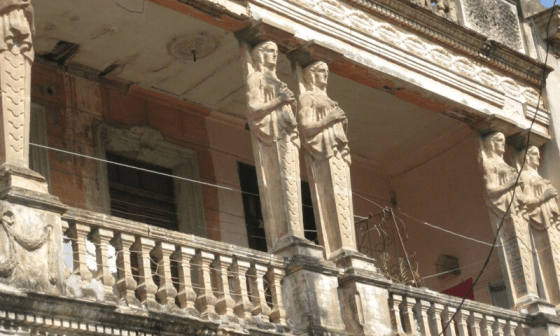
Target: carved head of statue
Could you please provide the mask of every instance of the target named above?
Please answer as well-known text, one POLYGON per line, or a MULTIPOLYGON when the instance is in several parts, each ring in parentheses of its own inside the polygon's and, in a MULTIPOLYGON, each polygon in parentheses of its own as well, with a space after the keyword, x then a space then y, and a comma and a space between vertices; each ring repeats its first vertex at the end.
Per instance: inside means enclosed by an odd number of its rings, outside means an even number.
POLYGON ((505 151, 505 146, 506 142, 505 135, 500 132, 494 132, 487 136, 483 141, 484 149, 488 157, 498 156, 502 157, 505 151))
POLYGON ((253 48, 251 55, 256 69, 261 69, 263 65, 269 67, 275 67, 277 62, 278 53, 278 49, 277 44, 271 41, 267 41, 259 44, 253 48))
POLYGON ((527 151, 526 156, 526 161, 525 165, 532 168, 537 169, 540 165, 540 153, 539 149, 535 146, 530 146, 527 151))
POLYGON ((304 76, 304 80, 308 87, 308 89, 315 87, 325 88, 327 86, 329 71, 328 66, 325 62, 319 61, 313 63, 305 68, 303 75, 304 76))

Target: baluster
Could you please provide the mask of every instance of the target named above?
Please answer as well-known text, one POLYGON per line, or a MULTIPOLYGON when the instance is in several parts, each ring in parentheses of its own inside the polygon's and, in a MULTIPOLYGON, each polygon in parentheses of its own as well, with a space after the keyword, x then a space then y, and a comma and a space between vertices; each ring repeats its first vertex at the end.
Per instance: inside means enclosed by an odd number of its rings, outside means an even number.
POLYGON ((257 315, 262 314, 264 321, 269 321, 269 317, 271 310, 266 301, 265 296, 265 290, 264 286, 263 277, 268 270, 267 266, 259 264, 255 264, 252 270, 252 274, 250 278, 253 288, 252 295, 253 293, 253 307, 252 314, 257 315))
POLYGON ((191 261, 195 256, 195 250, 192 248, 181 246, 175 253, 174 257, 179 261, 179 287, 178 300, 181 309, 186 309, 187 313, 193 316, 199 316, 195 306, 196 298, 197 298, 196 293, 193 289, 191 277, 191 261))
POLYGON ((518 325, 517 322, 508 320, 504 329, 504 336, 515 336, 515 330, 516 330, 518 325))
POLYGON ((232 266, 232 271, 235 276, 234 281, 235 287, 236 301, 236 305, 234 310, 239 318, 250 319, 251 317, 252 305, 249 299, 247 287, 246 274, 250 267, 250 263, 243 260, 235 259, 234 263, 232 266))
MULTIPOLYGON (((432 305, 429 301, 423 300, 418 299, 415 308, 415 312, 419 319, 419 323, 420 331, 421 335, 426 336, 431 336, 430 324, 428 316, 428 311, 432 305)), ((438 334, 433 336, 439 336, 438 334)), ((469 335, 464 335, 467 336, 469 335)))
POLYGON ((176 308, 175 299, 177 295, 177 291, 173 285, 172 280, 170 260, 171 254, 175 252, 175 245, 163 242, 158 242, 153 252, 153 256, 157 258, 159 282, 159 287, 156 295, 163 305, 167 305, 168 309, 172 310, 176 308))
POLYGON ((471 333, 472 336, 482 336, 482 334, 480 328, 482 321, 483 317, 481 313, 472 312, 468 321, 470 327, 471 333))
POLYGON ((402 295, 392 294, 390 300, 391 319, 394 330, 397 335, 403 335, 405 334, 403 328, 401 320, 400 305, 402 302, 402 295))
POLYGON ((454 322, 452 319, 456 311, 456 308, 448 306, 445 306, 444 311, 443 311, 441 316, 444 324, 444 327, 446 327, 445 334, 447 336, 456 336, 456 334, 454 322))
POLYGON ((434 303, 429 311, 429 313, 431 320, 431 327, 432 335, 435 335, 440 336, 442 333, 443 329, 441 321, 441 315, 444 309, 444 307, 442 304, 434 303))
POLYGON ((97 271, 94 277, 103 283, 105 291, 105 300, 112 301, 117 301, 117 297, 113 291, 113 285, 115 284, 115 280, 109 269, 108 260, 109 259, 108 252, 108 245, 114 235, 112 231, 101 228, 97 228, 92 235, 92 239, 96 245, 97 271))
POLYGON ((200 290, 199 295, 196 302, 199 308, 200 316, 205 319, 216 320, 220 318, 215 311, 215 305, 217 300, 213 293, 211 277, 210 264, 214 261, 215 257, 213 253, 202 251, 197 252, 196 260, 200 290))
POLYGON ((155 241, 147 238, 138 237, 135 243, 131 248, 138 253, 139 281, 136 293, 141 303, 146 305, 150 309, 160 310, 161 308, 157 302, 155 296, 158 290, 158 288, 154 282, 152 277, 152 273, 150 261, 150 252, 155 246, 155 241))
POLYGON ((403 324, 404 329, 407 334, 412 334, 416 331, 415 324, 413 309, 417 301, 413 298, 407 297, 406 296, 401 304, 401 306, 403 313, 403 318, 404 326, 403 324))
POLYGON ((271 266, 268 273, 268 280, 271 291, 271 299, 273 308, 270 314, 270 318, 273 323, 278 323, 284 325, 286 324, 286 312, 284 309, 282 293, 282 287, 281 282, 285 275, 285 271, 283 269, 273 266, 271 266))
POLYGON ((221 255, 217 257, 217 266, 219 268, 218 281, 217 280, 219 296, 216 305, 216 312, 221 315, 226 315, 230 322, 234 322, 238 321, 237 317, 234 313, 235 302, 232 297, 230 292, 228 274, 229 274, 228 270, 233 262, 233 258, 221 255))
POLYGON ((495 317, 488 315, 484 315, 484 316, 481 323, 481 332, 482 336, 493 336, 493 325, 495 321, 495 317))
POLYGON ((137 287, 137 283, 132 273, 131 266, 131 258, 130 247, 134 244, 135 240, 134 236, 122 233, 118 233, 112 241, 117 250, 117 265, 118 273, 117 288, 119 292, 120 299, 125 301, 129 305, 139 306, 140 303, 135 294, 135 290, 137 287))
POLYGON ((460 309, 457 313, 456 315, 455 322, 457 324, 458 332, 458 336, 469 336, 469 331, 467 321, 470 315, 470 312, 463 309, 460 309))
POLYGON ((506 320, 502 319, 496 319, 496 320, 493 324, 492 329, 493 327, 493 335, 496 336, 504 336, 504 330, 506 326, 506 320))
POLYGON ((69 238, 72 238, 73 256, 74 265, 72 274, 81 277, 81 287, 82 295, 86 297, 94 297, 95 295, 92 289, 88 286, 93 276, 88 267, 87 268, 86 255, 86 247, 85 242, 86 238, 90 232, 90 227, 85 225, 74 223, 68 231, 69 238))

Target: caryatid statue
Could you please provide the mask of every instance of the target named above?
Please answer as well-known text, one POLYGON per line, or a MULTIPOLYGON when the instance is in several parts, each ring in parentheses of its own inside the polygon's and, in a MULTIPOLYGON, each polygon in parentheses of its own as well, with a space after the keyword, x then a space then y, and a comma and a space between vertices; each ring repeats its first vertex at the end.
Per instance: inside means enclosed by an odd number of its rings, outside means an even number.
MULTIPOLYGON (((503 216, 512 200, 517 174, 517 170, 506 163, 503 158, 505 151, 505 146, 506 142, 504 134, 500 132, 496 132, 487 136, 483 141, 483 147, 481 153, 482 165, 488 200, 489 205, 498 216, 503 216)), ((516 205, 515 203, 510 206, 510 213, 515 209, 516 205)))
POLYGON ((270 41, 259 44, 252 49, 250 55, 246 55, 247 61, 246 73, 247 79, 248 122, 251 132, 261 200, 268 250, 274 251, 279 240, 292 236, 304 238, 302 210, 299 153, 300 144, 295 114, 296 108, 296 100, 293 93, 288 89, 286 84, 279 80, 276 74, 276 66, 278 54, 278 49, 275 43, 270 41))
POLYGON ((34 57, 34 52, 32 43, 33 21, 33 11, 29 0, 0 0, 0 86, 2 119, 0 124, 2 137, 0 152, 0 164, 8 164, 21 167, 28 168, 29 157, 30 107, 31 67, 34 57))
POLYGON ((329 72, 328 65, 320 61, 311 64, 298 74, 301 90, 299 100, 298 125, 302 137, 313 200, 315 217, 319 227, 319 238, 324 245, 327 259, 345 250, 355 252, 356 248, 350 173, 351 159, 346 135, 347 121, 345 114, 335 101, 329 98, 327 94, 327 84, 329 72))
MULTIPOLYGON (((516 186, 517 170, 506 163, 503 158, 506 142, 505 135, 500 132, 495 132, 486 136, 482 141, 480 156, 483 176, 486 188, 486 198, 494 233, 504 220, 500 233, 500 240, 499 255, 502 265, 502 269, 506 270, 508 279, 508 289, 511 295, 513 305, 528 303, 538 298, 537 288, 534 269, 530 235, 528 227, 523 222, 518 213, 519 203, 514 194, 514 189, 522 185, 521 179, 516 186)), ((519 188, 515 194, 519 195, 519 188)))
MULTIPOLYGON (((531 233, 537 253, 537 259, 540 265, 539 269, 542 274, 544 295, 547 300, 557 305, 560 303, 560 234, 558 230, 560 222, 560 212, 557 204, 558 192, 549 181, 540 176, 537 169, 540 165, 540 151, 535 145, 527 148, 525 161, 520 177, 522 184, 518 198, 520 202, 520 215, 531 228, 531 233)), ((520 163, 524 161, 521 157, 520 163)))

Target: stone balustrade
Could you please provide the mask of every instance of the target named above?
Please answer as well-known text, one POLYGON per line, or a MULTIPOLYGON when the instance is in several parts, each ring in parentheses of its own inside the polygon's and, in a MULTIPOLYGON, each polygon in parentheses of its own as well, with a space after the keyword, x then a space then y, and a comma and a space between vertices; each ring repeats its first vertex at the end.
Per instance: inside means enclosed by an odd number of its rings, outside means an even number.
POLYGON ((390 288, 389 305, 393 327, 396 335, 452 336, 528 336, 531 321, 529 316, 511 310, 503 309, 497 307, 468 300, 457 310, 460 305, 461 299, 425 289, 414 288, 394 283, 390 288))
POLYGON ((285 260, 266 253, 160 228, 107 215, 75 209, 70 209, 63 217, 63 231, 66 240, 72 242, 66 246, 66 255, 72 255, 72 261, 66 271, 66 295, 72 297, 117 305, 121 309, 133 309, 172 314, 225 325, 252 327, 278 332, 286 332, 286 315, 283 304, 281 282, 285 274, 285 260))

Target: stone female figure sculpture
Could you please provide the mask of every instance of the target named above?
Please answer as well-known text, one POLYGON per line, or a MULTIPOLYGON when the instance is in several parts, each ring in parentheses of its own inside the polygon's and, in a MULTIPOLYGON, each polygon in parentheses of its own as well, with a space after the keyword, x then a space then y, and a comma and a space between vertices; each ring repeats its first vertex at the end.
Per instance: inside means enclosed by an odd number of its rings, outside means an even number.
POLYGON ((31 77, 31 68, 34 58, 34 51, 32 41, 32 33, 34 28, 33 19, 33 11, 29 0, 1 0, 0 5, 0 19, 4 26, 0 31, 0 82, 2 114, 2 144, 0 151, 1 164, 29 168, 29 137, 31 77))
MULTIPOLYGON (((540 165, 540 152, 536 146, 532 146, 527 149, 525 161, 520 176, 522 184, 518 198, 520 202, 520 215, 529 226, 537 254, 539 269, 542 274, 544 294, 542 293, 548 301, 557 305, 560 304, 560 235, 558 228, 560 221, 560 212, 557 204, 558 192, 549 181, 540 176, 537 169, 540 165)), ((521 157, 519 163, 523 162, 521 157)))
POLYGON ((326 91, 329 71, 327 64, 323 62, 315 62, 304 69, 303 73, 298 72, 300 88, 298 123, 305 150, 305 156, 313 199, 315 217, 319 227, 319 238, 324 245, 327 258, 334 258, 345 250, 355 252, 356 250, 350 171, 351 159, 346 135, 347 119, 343 111, 336 102, 329 98, 326 91))
POLYGON ((292 92, 288 89, 286 84, 279 80, 276 74, 276 66, 278 54, 277 44, 270 42, 264 42, 254 47, 249 55, 247 46, 243 46, 242 55, 246 59, 245 66, 248 110, 247 111, 248 124, 251 131, 262 208, 268 249, 271 253, 277 249, 279 240, 295 236, 304 239, 303 223, 301 207, 301 191, 299 153, 300 144, 295 115, 296 107, 296 101, 292 92))
MULTIPOLYGON (((507 270, 507 286, 511 301, 514 306, 525 304, 538 299, 538 295, 532 254, 530 249, 531 245, 529 230, 518 215, 518 200, 514 197, 514 189, 522 184, 516 182, 518 173, 516 169, 508 165, 503 158, 505 151, 506 140, 504 134, 500 132, 495 132, 483 138, 480 154, 480 161, 486 189, 486 199, 493 229, 495 233, 503 222, 500 232, 500 243, 498 248, 502 269, 507 270)), ((519 188, 515 193, 519 195, 519 188)))

